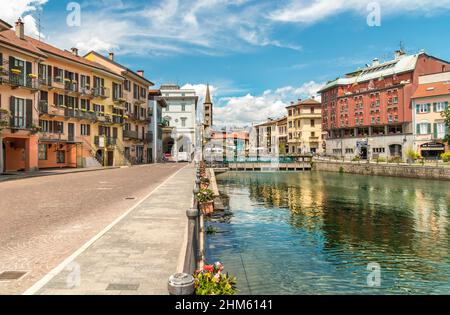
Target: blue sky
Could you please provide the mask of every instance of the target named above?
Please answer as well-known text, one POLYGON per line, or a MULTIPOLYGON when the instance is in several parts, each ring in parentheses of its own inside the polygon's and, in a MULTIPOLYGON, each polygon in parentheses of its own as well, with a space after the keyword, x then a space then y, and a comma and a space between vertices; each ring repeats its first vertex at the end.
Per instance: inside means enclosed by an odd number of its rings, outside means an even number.
POLYGON ((76 45, 82 51, 93 49, 105 54, 109 51, 114 51, 118 61, 133 69, 144 69, 147 77, 159 85, 165 82, 174 82, 194 88, 203 95, 206 82, 212 84, 218 122, 243 124, 285 114, 283 108, 289 101, 310 96, 326 81, 369 63, 373 58, 390 59, 402 40, 407 52, 414 53, 421 49, 442 59, 450 60, 448 33, 450 26, 450 0, 433 1, 429 0, 379 0, 381 26, 369 28, 367 21, 369 1, 359 0, 166 0, 139 1, 122 0, 85 0, 77 2, 81 5, 81 25, 70 28, 66 22, 68 1, 44 0, 31 1, 25 0, 0 0, 3 11, 0 17, 12 23, 18 16, 25 17, 27 31, 32 34, 36 32, 35 22, 38 16, 36 8, 40 6, 42 31, 46 41, 66 50, 76 45))

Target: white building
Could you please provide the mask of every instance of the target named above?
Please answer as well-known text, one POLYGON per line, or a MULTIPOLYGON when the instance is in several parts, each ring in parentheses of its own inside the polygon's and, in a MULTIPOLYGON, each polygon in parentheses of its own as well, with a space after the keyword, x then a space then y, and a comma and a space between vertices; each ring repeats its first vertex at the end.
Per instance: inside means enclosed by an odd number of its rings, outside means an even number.
POLYGON ((163 110, 162 116, 164 120, 168 121, 169 126, 173 127, 173 131, 167 147, 170 148, 171 154, 174 159, 177 160, 179 152, 186 152, 191 160, 198 145, 198 135, 197 110, 198 96, 196 96, 195 90, 181 89, 178 85, 172 84, 163 84, 160 89, 162 96, 166 101, 167 105, 163 110))

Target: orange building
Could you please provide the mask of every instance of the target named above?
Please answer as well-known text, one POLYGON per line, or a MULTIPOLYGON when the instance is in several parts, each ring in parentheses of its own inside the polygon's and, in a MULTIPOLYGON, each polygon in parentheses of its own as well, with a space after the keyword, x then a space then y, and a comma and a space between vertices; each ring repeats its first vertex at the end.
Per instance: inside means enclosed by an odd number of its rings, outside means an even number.
POLYGON ((19 18, 13 31, 12 26, 1 20, 0 21, 0 171, 29 171, 47 168, 82 167, 126 164, 124 149, 120 142, 125 114, 123 109, 117 109, 114 105, 111 89, 116 85, 123 86, 124 78, 98 63, 79 56, 77 49, 65 51, 24 35, 24 24, 19 18))
POLYGON ((38 155, 37 151, 38 135, 38 82, 36 74, 38 69, 38 62, 46 57, 44 53, 31 44, 29 38, 24 35, 24 23, 19 20, 16 24, 15 32, 11 30, 12 26, 0 20, 0 106, 1 110, 0 139, 0 172, 14 170, 24 170, 29 171, 38 169, 38 155))

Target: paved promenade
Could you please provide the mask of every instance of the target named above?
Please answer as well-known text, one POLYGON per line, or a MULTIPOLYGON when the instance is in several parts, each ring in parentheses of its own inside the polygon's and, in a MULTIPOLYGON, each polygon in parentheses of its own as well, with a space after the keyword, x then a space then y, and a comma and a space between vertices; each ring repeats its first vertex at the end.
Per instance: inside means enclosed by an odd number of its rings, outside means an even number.
POLYGON ((25 294, 51 295, 56 294, 100 294, 104 295, 113 294, 167 294, 167 281, 170 275, 178 271, 182 265, 185 233, 187 221, 186 210, 191 205, 193 185, 195 173, 193 166, 187 166, 175 174, 159 187, 147 198, 127 213, 104 232, 89 242, 26 292, 25 294))

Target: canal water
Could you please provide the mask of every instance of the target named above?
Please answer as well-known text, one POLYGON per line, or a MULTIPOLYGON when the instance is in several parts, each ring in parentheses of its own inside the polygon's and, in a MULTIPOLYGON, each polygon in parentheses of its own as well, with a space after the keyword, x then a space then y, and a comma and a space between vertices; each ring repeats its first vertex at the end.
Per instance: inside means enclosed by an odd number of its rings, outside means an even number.
POLYGON ((295 173, 244 173, 231 172, 218 176, 218 183, 229 209, 224 216, 213 218, 207 223, 210 227, 206 242, 206 255, 209 262, 221 261, 229 273, 237 277, 239 294, 450 294, 450 186, 448 182, 313 172, 295 173))

